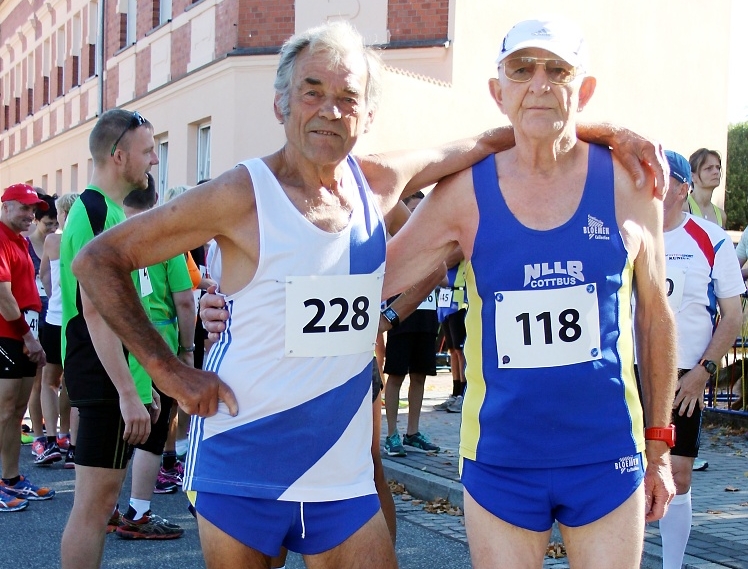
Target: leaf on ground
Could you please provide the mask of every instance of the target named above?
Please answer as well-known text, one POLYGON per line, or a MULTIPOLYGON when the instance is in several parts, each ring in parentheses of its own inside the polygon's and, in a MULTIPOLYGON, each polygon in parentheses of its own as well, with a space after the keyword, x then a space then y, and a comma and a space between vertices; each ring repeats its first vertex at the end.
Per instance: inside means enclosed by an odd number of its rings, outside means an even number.
POLYGON ((438 498, 432 501, 426 502, 424 509, 427 513, 444 514, 454 516, 462 516, 463 512, 460 508, 451 504, 447 499, 442 498, 438 498))
POLYGON ((452 463, 451 461, 450 461, 443 461, 443 464, 448 466, 453 464, 452 463))
POLYGON ((404 485, 394 480, 389 480, 388 483, 389 488, 392 494, 396 495, 407 494, 407 491, 404 485))
POLYGON ((739 488, 731 486, 724 487, 726 492, 738 492, 739 490, 739 488))
POLYGON ((559 542, 552 542, 548 544, 546 552, 546 556, 554 559, 565 558, 566 556, 566 550, 564 544, 559 542))
POLYGON ((435 451, 429 451, 425 453, 427 454, 425 455, 430 456, 436 456, 437 454, 437 452, 435 451))
POLYGON ((721 514, 724 512, 717 510, 713 510, 707 509, 706 513, 711 514, 721 514))
POLYGON ((744 503, 740 503, 740 506, 744 507, 748 507, 748 502, 742 502, 744 503))

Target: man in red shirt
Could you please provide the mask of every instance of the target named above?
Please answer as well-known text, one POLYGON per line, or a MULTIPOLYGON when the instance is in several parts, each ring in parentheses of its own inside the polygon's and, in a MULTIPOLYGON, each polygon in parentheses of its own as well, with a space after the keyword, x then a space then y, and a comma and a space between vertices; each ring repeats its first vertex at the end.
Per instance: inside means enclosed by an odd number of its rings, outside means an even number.
POLYGON ((27 508, 29 500, 46 500, 55 496, 53 490, 35 485, 19 473, 20 439, 17 435, 28 401, 37 367, 45 365, 45 354, 38 339, 38 325, 41 302, 35 283, 34 269, 26 240, 21 234, 30 228, 36 209, 48 210, 48 204, 40 199, 32 187, 26 184, 14 184, 5 189, 0 200, 2 204, 0 212, 0 456, 2 460, 2 478, 0 482, 0 512, 17 511, 27 508))

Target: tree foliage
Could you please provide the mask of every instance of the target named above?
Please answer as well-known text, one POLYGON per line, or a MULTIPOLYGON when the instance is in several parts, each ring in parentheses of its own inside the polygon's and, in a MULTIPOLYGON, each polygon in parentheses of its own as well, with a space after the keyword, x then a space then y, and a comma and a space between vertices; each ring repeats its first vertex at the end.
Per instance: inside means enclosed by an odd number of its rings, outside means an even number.
POLYGON ((743 230, 748 224, 748 122, 730 125, 728 132, 727 159, 725 207, 728 218, 728 229, 735 230, 743 230))

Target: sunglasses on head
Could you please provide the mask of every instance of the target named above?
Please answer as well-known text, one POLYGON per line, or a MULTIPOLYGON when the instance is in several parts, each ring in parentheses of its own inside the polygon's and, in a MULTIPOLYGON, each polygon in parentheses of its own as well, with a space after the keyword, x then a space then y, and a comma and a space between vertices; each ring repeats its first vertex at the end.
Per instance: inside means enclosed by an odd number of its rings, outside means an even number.
POLYGON ((500 66, 504 71, 505 76, 510 80, 516 82, 529 82, 533 77, 537 69, 538 65, 544 65, 546 76, 551 83, 562 85, 570 83, 577 76, 577 69, 569 63, 561 59, 553 58, 518 57, 510 59, 501 62, 500 66))
POLYGON ((134 111, 131 116, 130 120, 127 126, 113 144, 110 155, 114 156, 115 151, 118 144, 126 133, 130 130, 146 124, 147 121, 136 111, 134 111))

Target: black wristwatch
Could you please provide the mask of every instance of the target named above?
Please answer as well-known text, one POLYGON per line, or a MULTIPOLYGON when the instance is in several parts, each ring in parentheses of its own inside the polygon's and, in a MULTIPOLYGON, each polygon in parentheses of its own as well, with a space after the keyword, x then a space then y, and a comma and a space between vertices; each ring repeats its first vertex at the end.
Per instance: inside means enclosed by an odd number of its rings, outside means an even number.
POLYGON ((383 317, 387 320, 393 329, 399 325, 400 321, 399 316, 395 310, 390 307, 386 307, 381 313, 383 317))
POLYGON ((714 375, 717 371, 717 365, 714 361, 710 360, 702 359, 698 363, 703 366, 707 371, 710 375, 714 375))

